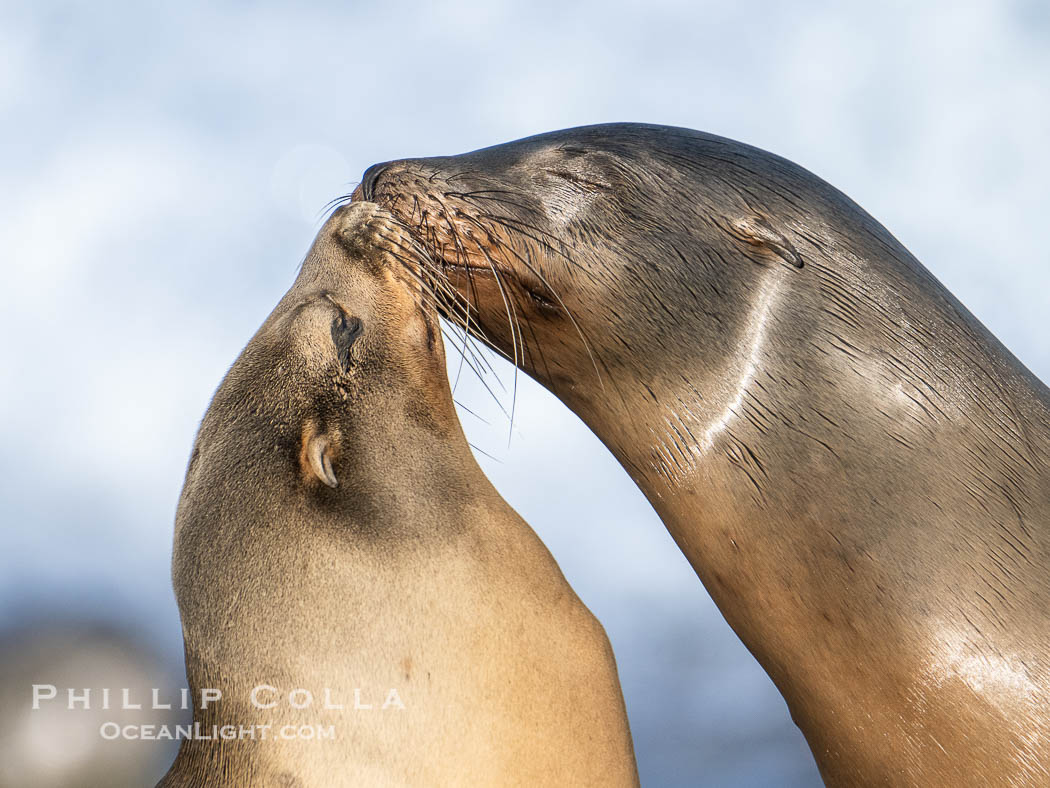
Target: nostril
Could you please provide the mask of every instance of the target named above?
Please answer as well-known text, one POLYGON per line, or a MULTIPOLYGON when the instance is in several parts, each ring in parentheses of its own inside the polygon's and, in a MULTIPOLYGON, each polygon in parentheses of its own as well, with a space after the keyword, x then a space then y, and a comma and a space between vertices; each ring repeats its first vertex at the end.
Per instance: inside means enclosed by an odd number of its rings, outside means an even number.
POLYGON ((364 172, 360 186, 362 193, 363 199, 367 201, 374 201, 375 189, 377 181, 386 168, 386 164, 377 164, 371 166, 364 172))

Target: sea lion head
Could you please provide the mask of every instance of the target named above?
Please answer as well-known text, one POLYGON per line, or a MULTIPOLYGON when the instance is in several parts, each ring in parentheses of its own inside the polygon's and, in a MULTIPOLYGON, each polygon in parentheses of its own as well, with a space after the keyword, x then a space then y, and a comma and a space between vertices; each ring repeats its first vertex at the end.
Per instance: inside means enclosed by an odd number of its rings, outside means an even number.
POLYGON ((483 334, 505 354, 560 395, 589 386, 628 359, 647 358, 652 368, 681 366, 684 354, 704 353, 711 369, 741 341, 767 278, 789 277, 805 265, 787 229, 801 209, 791 205, 783 184, 794 181, 807 188, 804 170, 754 148, 689 130, 634 124, 609 124, 553 132, 456 156, 398 160, 369 168, 353 197, 382 203, 404 223, 438 263, 459 298, 442 303, 444 313, 455 322, 483 334), (759 176, 749 171, 754 165, 765 169, 759 176), (688 347, 681 340, 680 331, 688 331, 688 347))
MULTIPOLYGON (((393 216, 372 203, 339 207, 321 228, 292 285, 241 352, 218 388, 199 428, 176 515, 172 576, 183 623, 189 680, 198 698, 201 687, 223 688, 228 705, 196 710, 196 720, 205 725, 256 713, 247 704, 251 688, 260 684, 295 688, 296 675, 323 675, 329 658, 342 659, 328 643, 337 636, 358 647, 350 633, 367 584, 374 581, 390 549, 451 537, 460 523, 434 514, 448 500, 457 507, 477 484, 478 472, 457 420, 446 374, 442 339, 426 281, 418 275, 424 254, 393 216)), ((205 763, 217 763, 214 749, 194 742, 187 746, 205 763)), ((253 758, 242 750, 228 753, 223 742, 222 754, 236 767, 253 758)), ((250 782, 271 784, 261 776, 250 782)))
POLYGON ((279 487, 279 479, 304 494, 333 496, 349 489, 366 489, 363 479, 392 478, 411 464, 403 460, 425 445, 442 446, 451 438, 459 450, 461 433, 448 386, 442 338, 426 276, 425 253, 392 215, 372 203, 356 203, 339 207, 320 230, 296 280, 233 365, 218 390, 201 426, 187 479, 187 489, 227 490, 233 485, 258 489, 279 487))

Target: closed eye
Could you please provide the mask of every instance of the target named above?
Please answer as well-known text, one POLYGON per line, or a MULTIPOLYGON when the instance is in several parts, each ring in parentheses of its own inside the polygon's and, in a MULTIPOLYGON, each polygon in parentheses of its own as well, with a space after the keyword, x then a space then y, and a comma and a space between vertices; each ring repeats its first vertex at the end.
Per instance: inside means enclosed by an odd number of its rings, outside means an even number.
POLYGON ((584 178, 574 173, 564 170, 550 169, 546 169, 547 173, 567 181, 580 188, 593 191, 598 191, 607 190, 611 188, 609 184, 584 178))
POLYGON ((363 324, 359 318, 347 315, 341 311, 333 318, 331 329, 332 337, 339 363, 344 372, 348 372, 351 366, 352 360, 350 351, 353 344, 363 332, 363 324))

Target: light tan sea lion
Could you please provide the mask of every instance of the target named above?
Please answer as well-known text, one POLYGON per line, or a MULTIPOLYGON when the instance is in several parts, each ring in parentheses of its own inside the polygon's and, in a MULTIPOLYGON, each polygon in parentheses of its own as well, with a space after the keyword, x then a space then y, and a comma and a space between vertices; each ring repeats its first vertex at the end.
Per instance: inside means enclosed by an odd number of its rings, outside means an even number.
POLYGON ((636 767, 611 647, 601 626, 577 597, 536 535, 497 493, 476 464, 456 416, 446 374, 442 338, 422 280, 420 251, 390 214, 369 203, 338 209, 319 233, 297 280, 235 362, 207 410, 196 441, 177 515, 172 572, 184 630, 188 676, 195 701, 218 688, 222 700, 196 705, 195 720, 206 734, 215 726, 237 726, 238 738, 185 741, 162 786, 338 786, 637 785, 636 767), (241 737, 242 726, 257 731, 255 740, 241 737), (286 727, 299 738, 281 738, 286 727))
POLYGON ((479 331, 578 414, 614 453, 647 496, 725 616, 783 693, 829 785, 1050 785, 1050 392, 879 224, 828 183, 783 159, 745 145, 691 130, 633 124, 611 124, 554 132, 457 156, 396 161, 368 169, 358 193, 390 208, 415 234, 459 293, 442 307, 453 321, 479 331))

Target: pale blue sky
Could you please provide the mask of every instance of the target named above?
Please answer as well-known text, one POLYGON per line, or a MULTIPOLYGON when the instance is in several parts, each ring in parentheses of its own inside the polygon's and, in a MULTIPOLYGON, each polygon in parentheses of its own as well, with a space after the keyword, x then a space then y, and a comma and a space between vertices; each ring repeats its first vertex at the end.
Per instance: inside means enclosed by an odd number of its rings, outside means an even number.
MULTIPOLYGON (((601 121, 631 120, 688 126, 739 139, 796 160, 844 191, 885 224, 1043 380, 1050 378, 1050 258, 1044 238, 1050 199, 1050 6, 1040 0, 908 3, 776 2, 521 3, 465 1, 445 3, 3 3, 0 8, 0 241, 7 254, 0 329, 9 373, 0 378, 0 504, 5 522, 0 560, 0 622, 60 608, 123 622, 179 659, 179 626, 167 576, 173 514, 195 426, 229 363, 291 282, 329 199, 350 189, 367 165, 394 157, 454 153, 551 129, 601 121)), ((523 380, 510 447, 505 422, 470 382, 456 396, 490 417, 490 426, 464 414, 469 438, 502 462, 480 458, 500 490, 544 538, 583 598, 605 623, 617 651, 643 775, 649 785, 813 786, 816 771, 779 697, 720 617, 647 504, 597 440, 545 392, 523 380)))

